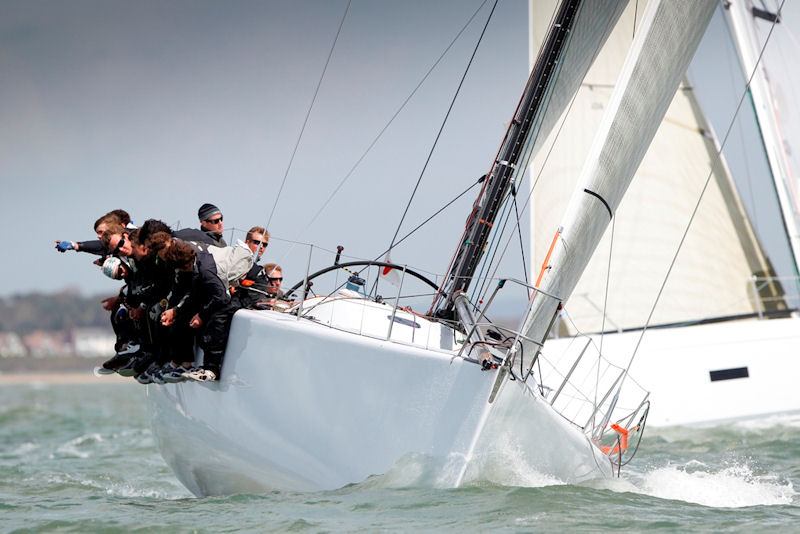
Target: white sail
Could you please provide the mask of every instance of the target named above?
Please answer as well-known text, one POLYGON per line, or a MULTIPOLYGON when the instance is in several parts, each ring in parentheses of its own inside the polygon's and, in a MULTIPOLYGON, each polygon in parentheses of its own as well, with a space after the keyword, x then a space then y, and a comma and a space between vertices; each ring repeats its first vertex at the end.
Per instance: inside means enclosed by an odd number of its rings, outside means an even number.
MULTIPOLYGON (((581 336, 549 339, 541 359, 552 361, 593 360, 601 349, 605 358, 624 367, 636 356, 631 368, 656 407, 647 422, 652 425, 703 425, 800 412, 791 377, 800 373, 800 363, 796 356, 800 341, 800 317, 787 316, 766 320, 738 319, 735 314, 762 310, 754 304, 745 279, 773 270, 757 242, 726 169, 715 170, 650 325, 712 318, 693 324, 630 332, 590 336, 594 343, 581 336), (733 320, 714 322, 721 316, 733 316, 733 320)), ((616 215, 609 279, 610 228, 566 306, 570 320, 582 331, 599 331, 607 280, 609 288, 605 329, 642 326, 676 248, 680 231, 671 222, 685 226, 717 147, 698 131, 710 132, 697 103, 704 105, 710 119, 716 119, 721 136, 727 129, 736 104, 755 65, 744 66, 741 54, 734 64, 719 68, 721 74, 701 72, 716 83, 709 99, 700 84, 696 92, 686 84, 676 95, 664 121, 616 215), (719 103, 729 92, 721 85, 736 80, 727 108, 719 103), (592 321, 581 314, 593 312, 592 321)), ((792 182, 778 176, 774 187, 769 166, 752 162, 783 154, 786 147, 778 129, 746 142, 738 140, 738 128, 725 144, 737 182, 745 182, 739 175, 758 181, 750 186, 767 192, 756 198, 763 201, 775 189, 792 192, 792 182)), ((588 144, 586 129, 593 128, 612 84, 599 70, 591 71, 561 132, 576 145, 588 144)), ((537 226, 534 251, 543 256, 558 220, 548 213, 554 201, 541 201, 561 191, 546 180, 561 169, 569 173, 568 153, 560 153, 557 146, 545 165, 535 194, 537 226)), ((767 208, 783 220, 778 204, 771 199, 749 214, 777 270, 786 263, 783 245, 789 224, 764 223, 767 208)), ((703 45, 714 59, 698 63, 697 70, 720 58, 719 48, 740 40, 727 18, 738 11, 746 23, 754 24, 750 1, 738 0, 718 12, 710 42, 703 45)), ((752 90, 737 121, 747 125, 751 113, 758 112, 757 127, 790 119, 778 111, 786 107, 757 98, 756 93, 773 95, 775 79, 759 67, 755 77, 768 81, 770 87, 752 90)), ((780 287, 770 287, 760 297, 776 297, 777 309, 787 304, 780 287)), ((749 47, 751 61, 766 43, 752 40, 736 47, 749 47)), ((623 16, 622 42, 631 38, 632 15, 623 16)), ((779 24, 774 32, 787 32, 786 24, 779 24)), ((794 94, 794 89, 783 86, 784 94, 794 94)), ((789 282, 781 280, 789 298, 789 282)), ((607 47, 619 40, 613 34, 607 47)), ((604 51, 598 62, 608 61, 604 51)))
POLYGON ((562 232, 545 276, 523 329, 529 339, 543 341, 560 302, 568 299, 614 214, 648 147, 709 22, 716 4, 713 0, 655 1, 649 3, 642 17, 641 26, 636 35, 581 175, 579 185, 567 208, 562 232))
MULTIPOLYGON (((685 82, 677 92, 625 198, 617 210, 613 230, 613 251, 609 273, 609 255, 612 243, 612 228, 608 229, 567 304, 569 331, 588 332, 639 327, 646 321, 709 172, 713 175, 685 243, 650 324, 665 324, 759 311, 750 277, 769 273, 769 268, 744 211, 724 162, 717 158, 718 145, 697 104, 692 88, 685 82)), ((574 155, 585 152, 602 118, 635 28, 634 7, 629 6, 584 82, 562 126, 550 138, 530 168, 537 185, 532 213, 534 268, 539 268, 559 222, 559 207, 565 205, 583 162, 574 155)))
POLYGON ((748 78, 752 75, 750 90, 761 135, 763 139, 767 157, 777 193, 794 260, 795 270, 800 263, 800 223, 798 219, 798 209, 800 198, 797 189, 797 183, 792 179, 791 168, 777 116, 776 104, 770 86, 769 79, 764 62, 759 62, 763 44, 759 42, 752 10, 752 1, 739 0, 730 4, 727 12, 744 75, 748 78))
MULTIPOLYGON (((541 116, 537 139, 533 141, 534 152, 540 149, 542 140, 551 130, 579 87, 587 72, 605 43, 629 0, 609 0, 601 2, 594 1, 582 2, 569 38, 569 42, 561 61, 562 65, 550 89, 546 111, 541 116)), ((531 0, 529 10, 532 32, 530 44, 532 48, 531 59, 535 60, 534 51, 538 51, 546 36, 557 1, 553 0, 531 0)))

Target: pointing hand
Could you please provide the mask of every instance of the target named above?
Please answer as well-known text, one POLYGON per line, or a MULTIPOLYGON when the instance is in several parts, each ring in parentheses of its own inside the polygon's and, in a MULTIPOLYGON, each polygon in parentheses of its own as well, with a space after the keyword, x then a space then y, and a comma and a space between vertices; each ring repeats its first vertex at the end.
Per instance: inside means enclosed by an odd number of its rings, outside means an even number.
POLYGON ((59 252, 63 253, 67 251, 68 250, 75 250, 75 244, 69 241, 56 241, 56 243, 55 247, 59 252))

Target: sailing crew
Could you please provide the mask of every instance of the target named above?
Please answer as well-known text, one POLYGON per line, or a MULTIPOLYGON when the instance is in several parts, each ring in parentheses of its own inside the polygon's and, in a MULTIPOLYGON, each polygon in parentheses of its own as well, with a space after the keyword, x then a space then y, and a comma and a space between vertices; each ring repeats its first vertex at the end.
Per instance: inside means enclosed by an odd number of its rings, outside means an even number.
MULTIPOLYGON (((156 260, 163 264, 172 273, 166 304, 160 303, 154 314, 154 319, 158 324, 160 342, 150 364, 136 375, 136 380, 143 384, 154 382, 159 383, 181 381, 186 378, 182 376, 183 370, 192 370, 194 359, 194 332, 189 326, 188 322, 193 312, 189 298, 193 277, 194 249, 186 243, 173 238, 168 232, 159 231, 148 236, 146 245, 150 251, 156 255, 156 260), (182 366, 181 372, 177 371, 182 366)), ((148 231, 164 224, 155 220, 149 225, 148 231)))
POLYGON ((107 276, 127 282, 118 295, 103 300, 103 307, 110 312, 113 327, 117 336, 115 355, 96 371, 101 374, 117 373, 134 377, 141 383, 179 382, 186 379, 218 381, 232 317, 241 307, 271 308, 281 296, 282 269, 276 264, 267 264, 267 270, 255 263, 267 248, 270 236, 264 227, 254 226, 247 232, 243 246, 227 247, 222 237, 222 212, 213 204, 204 204, 198 211, 201 229, 185 229, 174 231, 163 221, 148 218, 140 229, 130 225, 128 213, 121 210, 107 213, 95 222, 94 229, 99 239, 95 245, 62 241, 58 251, 78 250, 103 254, 103 271, 107 276), (195 341, 204 350, 203 366, 195 366, 195 341))

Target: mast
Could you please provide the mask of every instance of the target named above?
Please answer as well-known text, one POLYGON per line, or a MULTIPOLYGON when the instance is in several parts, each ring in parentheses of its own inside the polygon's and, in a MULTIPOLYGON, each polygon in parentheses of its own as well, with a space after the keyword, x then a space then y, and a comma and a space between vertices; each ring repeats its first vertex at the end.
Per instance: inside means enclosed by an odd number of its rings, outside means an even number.
POLYGON ((454 314, 454 295, 467 290, 487 245, 489 235, 499 210, 506 199, 519 171, 521 161, 546 97, 552 84, 582 0, 566 0, 561 3, 553 20, 547 37, 532 71, 512 122, 508 129, 495 161, 474 204, 459 246, 431 309, 437 317, 452 318, 454 314), (438 300, 441 293, 451 297, 445 300, 438 300))

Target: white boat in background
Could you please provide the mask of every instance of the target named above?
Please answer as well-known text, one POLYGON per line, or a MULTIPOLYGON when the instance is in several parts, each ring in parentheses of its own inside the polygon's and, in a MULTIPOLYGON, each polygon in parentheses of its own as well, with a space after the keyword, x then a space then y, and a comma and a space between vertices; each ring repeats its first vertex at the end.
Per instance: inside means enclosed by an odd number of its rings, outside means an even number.
MULTIPOLYGON (((153 431, 162 454, 183 484, 198 496, 283 489, 304 491, 335 488, 386 472, 405 458, 421 455, 438 466, 440 486, 458 486, 476 452, 494 451, 500 440, 513 442, 522 460, 543 474, 565 482, 615 476, 635 451, 649 411, 647 395, 628 375, 627 369, 579 354, 573 361, 553 363, 539 356, 542 345, 621 200, 713 13, 715 0, 653 0, 646 8, 581 176, 561 220, 558 241, 534 287, 508 278, 495 283, 495 294, 514 284, 532 294, 517 331, 487 321, 494 295, 480 308, 469 302, 465 292, 472 281, 489 237, 499 239, 492 222, 544 137, 566 107, 626 2, 561 1, 554 13, 527 86, 496 159, 473 208, 458 249, 429 313, 423 316, 399 307, 402 289, 416 279, 429 283, 408 267, 367 261, 374 268, 393 267, 402 274, 397 299, 368 297, 358 289, 365 271, 360 269, 348 279, 351 287, 308 298, 308 283, 299 284, 302 300, 288 312, 240 311, 234 317, 220 381, 146 386, 153 431)), ((355 264, 336 264, 334 270, 355 269, 355 264)))
MULTIPOLYGON (((774 262, 761 244, 766 237, 755 230, 725 158, 718 156, 721 144, 705 117, 692 84, 684 80, 611 227, 567 304, 557 329, 560 337, 548 341, 543 352, 548 358, 569 360, 581 352, 588 358, 600 353, 618 366, 630 367, 655 404, 648 421, 654 425, 708 425, 748 418, 800 412, 800 396, 794 394, 793 377, 800 376, 800 317, 796 317, 797 293, 798 223, 796 197, 765 71, 757 63, 762 47, 752 30, 758 14, 749 1, 737 0, 720 7, 714 22, 731 28, 744 81, 755 71, 748 93, 754 105, 745 104, 745 112, 755 109, 764 144, 755 148, 769 170, 761 178, 760 187, 774 191, 782 210, 778 214, 791 265, 776 276, 774 262), (683 238, 691 217, 693 225, 683 238), (693 213, 702 192, 702 201, 693 213)), ((534 195, 532 251, 540 255, 559 221, 558 211, 581 163, 575 159, 600 122, 624 56, 619 52, 631 38, 635 11, 628 9, 587 77, 559 131, 560 138, 572 139, 572 144, 555 144, 552 151, 540 151, 531 168, 539 183, 534 195)), ((533 40, 539 31, 532 26, 533 40)))

